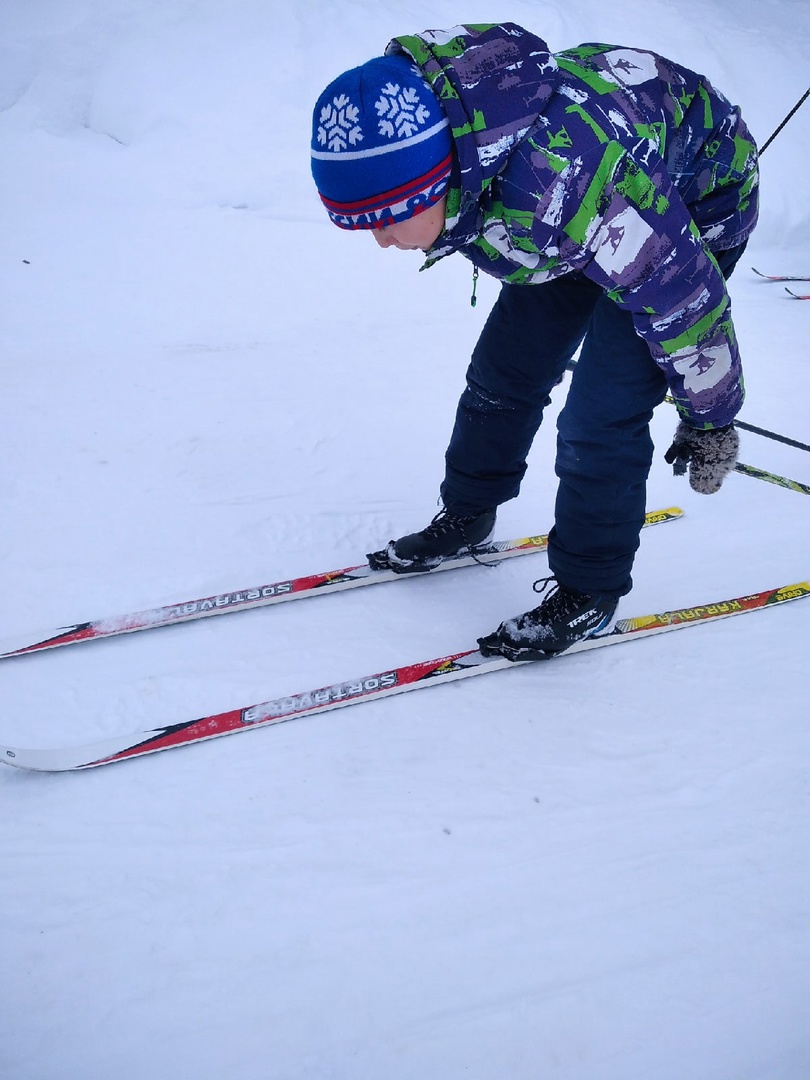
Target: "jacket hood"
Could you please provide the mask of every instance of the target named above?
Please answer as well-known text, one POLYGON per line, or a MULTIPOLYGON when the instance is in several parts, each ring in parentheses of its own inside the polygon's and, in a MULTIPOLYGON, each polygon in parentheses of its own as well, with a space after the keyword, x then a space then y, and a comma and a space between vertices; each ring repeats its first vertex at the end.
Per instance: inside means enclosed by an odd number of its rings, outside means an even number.
POLYGON ((402 53, 415 61, 439 98, 449 119, 458 160, 448 196, 446 232, 431 252, 431 260, 457 249, 478 234, 481 216, 480 204, 495 176, 503 170, 516 146, 539 120, 560 79, 557 63, 543 40, 513 23, 461 25, 447 30, 434 30, 393 39, 386 48, 386 54, 402 53))

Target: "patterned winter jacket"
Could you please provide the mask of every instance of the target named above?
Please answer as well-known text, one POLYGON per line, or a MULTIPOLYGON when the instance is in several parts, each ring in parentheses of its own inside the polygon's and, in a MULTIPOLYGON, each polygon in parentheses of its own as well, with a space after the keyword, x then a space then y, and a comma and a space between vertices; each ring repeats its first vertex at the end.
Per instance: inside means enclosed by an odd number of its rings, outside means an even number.
POLYGON ((703 77, 650 52, 601 44, 583 45, 552 55, 542 40, 512 23, 463 26, 393 39, 386 52, 411 55, 437 93, 449 117, 458 159, 448 196, 446 229, 429 253, 427 265, 457 250, 481 269, 509 283, 536 284, 576 271, 600 285, 611 299, 631 313, 635 328, 664 372, 682 417, 698 429, 730 424, 744 400, 741 367, 725 282, 710 252, 732 249, 748 237, 757 220, 757 151, 738 110, 703 77))

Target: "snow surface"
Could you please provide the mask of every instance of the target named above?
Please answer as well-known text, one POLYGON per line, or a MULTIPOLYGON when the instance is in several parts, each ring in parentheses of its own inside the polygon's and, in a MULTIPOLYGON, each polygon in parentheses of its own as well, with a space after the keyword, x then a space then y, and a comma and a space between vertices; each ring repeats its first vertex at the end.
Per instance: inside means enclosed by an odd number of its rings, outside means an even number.
MULTIPOLYGON (((805 686, 810 609, 800 604, 664 638, 405 696, 78 775, 0 774, 0 1077, 15 1080, 799 1080, 810 1075, 810 730, 805 686)), ((508 17, 541 32, 555 49, 594 39, 652 47, 706 73, 739 103, 762 142, 807 88, 808 0, 703 0, 699 11, 661 0, 371 3, 366 0, 6 0, 0 9, 2 390, 0 567, 4 637, 348 564, 433 515, 447 437, 467 358, 498 286, 481 279, 477 309, 469 308, 470 266, 459 257, 418 275, 418 259, 331 226, 308 178, 309 109, 328 78, 378 53, 395 33, 508 17)), ((546 559, 539 557, 233 616, 2 664, 2 741, 23 746, 74 744, 182 720, 469 647, 476 635, 529 606, 546 559)), ((736 596, 809 576, 808 497, 737 474, 711 499, 695 495, 662 463, 675 415, 662 405, 648 507, 684 506, 684 520, 645 532, 626 615, 736 596)), ((810 104, 804 105, 763 157, 763 219, 731 287, 749 387, 742 419, 806 442, 810 310, 749 271, 810 273, 810 104)), ((522 498, 501 508, 499 536, 545 531, 553 520, 553 409, 537 440, 522 498)), ((810 483, 809 454, 747 434, 743 461, 810 483)))

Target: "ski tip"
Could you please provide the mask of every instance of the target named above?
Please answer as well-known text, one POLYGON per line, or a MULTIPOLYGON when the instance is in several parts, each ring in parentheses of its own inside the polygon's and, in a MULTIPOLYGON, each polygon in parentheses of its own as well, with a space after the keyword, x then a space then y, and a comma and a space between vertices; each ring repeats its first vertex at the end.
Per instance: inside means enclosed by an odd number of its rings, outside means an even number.
POLYGON ((16 748, 2 746, 0 749, 0 762, 4 763, 16 769, 30 771, 42 771, 42 767, 36 763, 32 764, 30 758, 30 752, 16 748))
MULTIPOLYGON (((801 275, 770 275, 762 272, 751 266, 753 272, 766 282, 772 283, 804 281, 810 280, 810 277, 806 277, 801 275)), ((786 291, 789 292, 798 299, 808 299, 808 296, 792 293, 791 290, 786 288, 786 291)))
POLYGON ((83 748, 28 748, 0 746, 0 762, 20 771, 39 773, 58 773, 77 772, 114 761, 116 752, 120 752, 120 744, 116 742, 109 745, 105 743, 83 748))

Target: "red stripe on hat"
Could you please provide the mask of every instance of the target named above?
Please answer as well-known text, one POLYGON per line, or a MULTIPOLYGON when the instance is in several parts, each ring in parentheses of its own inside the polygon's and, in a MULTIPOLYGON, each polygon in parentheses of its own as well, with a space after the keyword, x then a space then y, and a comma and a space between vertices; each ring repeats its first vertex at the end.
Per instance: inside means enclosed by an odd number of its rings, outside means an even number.
POLYGON ((362 200, 350 202, 340 202, 328 199, 321 194, 321 200, 328 209, 341 215, 352 216, 371 212, 400 202, 431 187, 450 171, 452 164, 452 152, 450 152, 442 162, 418 178, 392 190, 362 200))

